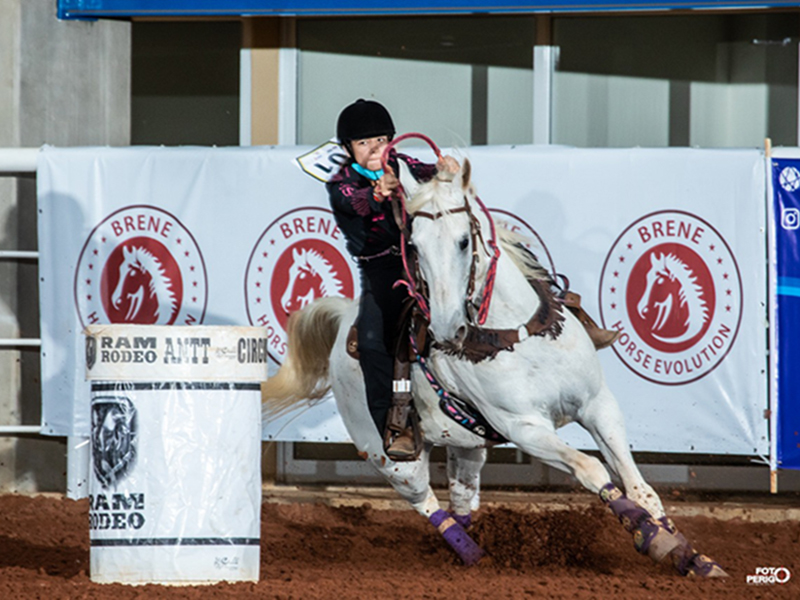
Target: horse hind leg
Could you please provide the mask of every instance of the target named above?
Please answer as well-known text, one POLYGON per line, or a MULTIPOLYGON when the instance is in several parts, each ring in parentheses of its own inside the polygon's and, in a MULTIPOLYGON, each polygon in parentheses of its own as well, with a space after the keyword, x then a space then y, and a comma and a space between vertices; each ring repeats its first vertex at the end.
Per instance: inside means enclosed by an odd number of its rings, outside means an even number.
POLYGON ((394 489, 411 504, 414 509, 432 524, 466 565, 475 565, 485 553, 472 539, 466 531, 466 527, 462 520, 441 507, 429 483, 429 448, 425 448, 415 462, 392 462, 383 455, 370 458, 370 462, 387 480, 394 489))
POLYGON ((479 505, 480 472, 486 460, 487 452, 485 448, 469 448, 447 447, 447 473, 449 485, 450 503, 448 510, 454 519, 465 529, 470 528, 472 511, 477 510, 479 505))

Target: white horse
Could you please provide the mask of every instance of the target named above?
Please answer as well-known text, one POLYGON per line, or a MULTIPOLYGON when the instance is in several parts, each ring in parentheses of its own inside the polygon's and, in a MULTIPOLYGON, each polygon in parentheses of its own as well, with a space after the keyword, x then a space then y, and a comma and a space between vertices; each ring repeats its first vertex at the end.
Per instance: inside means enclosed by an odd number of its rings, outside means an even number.
POLYGON ((406 208, 414 220, 411 238, 428 291, 431 335, 436 340, 425 363, 415 362, 411 373, 414 402, 420 416, 425 448, 416 462, 394 462, 384 454, 382 440, 369 414, 359 363, 346 353, 346 337, 359 309, 356 302, 341 298, 320 299, 290 318, 288 329, 288 356, 280 370, 264 387, 265 414, 270 415, 311 403, 332 388, 340 414, 357 449, 418 512, 429 520, 468 565, 477 561, 483 552, 468 536, 471 510, 477 508, 479 476, 490 442, 457 424, 440 409, 440 397, 428 381, 433 377, 440 386, 478 410, 491 427, 528 454, 575 476, 584 487, 600 496, 633 535, 636 549, 657 561, 670 557, 682 575, 719 576, 726 574, 715 562, 695 552, 666 516, 659 497, 641 475, 629 452, 621 410, 606 384, 594 346, 580 322, 566 309, 555 321, 555 327, 536 333, 536 328, 525 329, 544 302, 523 273, 523 261, 515 260, 514 246, 501 244, 488 312, 481 328, 473 323, 467 291, 485 298, 493 251, 484 252, 493 226, 469 183, 469 165, 468 161, 454 181, 435 180, 418 186, 400 172, 405 188, 416 188, 406 208), (556 434, 556 429, 574 420, 591 433, 610 468, 621 478, 626 494, 616 488, 601 461, 566 445, 556 434), (443 510, 429 485, 429 451, 433 445, 447 445, 450 506, 443 510), (469 337, 492 340, 496 331, 521 338, 512 351, 498 350, 493 358, 467 360, 469 337))

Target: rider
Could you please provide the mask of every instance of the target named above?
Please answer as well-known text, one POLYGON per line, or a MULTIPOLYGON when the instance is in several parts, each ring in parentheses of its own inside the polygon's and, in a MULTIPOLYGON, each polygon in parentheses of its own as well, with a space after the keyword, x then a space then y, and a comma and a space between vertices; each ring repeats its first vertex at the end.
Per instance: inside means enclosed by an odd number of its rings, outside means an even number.
MULTIPOLYGON (((416 182, 430 181, 437 173, 455 174, 460 167, 453 157, 441 157, 435 165, 423 163, 409 156, 391 150, 384 173, 380 160, 384 150, 395 134, 395 129, 391 116, 384 106, 375 101, 360 99, 341 110, 337 124, 337 137, 350 159, 327 184, 330 202, 336 222, 346 238, 348 250, 359 264, 361 291, 358 322, 358 345, 359 359, 364 378, 369 409, 378 431, 383 435, 392 402, 394 356, 398 337, 398 318, 408 294, 405 287, 393 285, 405 275, 400 253, 401 233, 388 200, 398 189, 398 161, 403 160, 416 182)), ((412 431, 408 428, 403 432, 395 435, 386 449, 387 455, 396 460, 408 460, 414 456, 415 448, 412 431)))

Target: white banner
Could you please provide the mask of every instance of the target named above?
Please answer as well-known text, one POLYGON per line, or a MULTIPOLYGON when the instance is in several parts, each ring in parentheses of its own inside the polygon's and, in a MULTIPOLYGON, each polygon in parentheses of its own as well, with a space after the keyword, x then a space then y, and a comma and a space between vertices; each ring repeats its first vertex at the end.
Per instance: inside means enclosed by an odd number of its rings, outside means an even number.
MULTIPOLYGON (((631 149, 623 150, 522 146, 474 147, 464 152, 473 163, 473 180, 482 199, 505 225, 539 237, 542 243, 533 249, 545 265, 565 274, 594 319, 623 332, 620 341, 601 355, 608 380, 626 416, 631 446, 636 451, 767 454, 766 300, 765 179, 763 154, 756 150, 631 149)), ((358 277, 328 207, 324 185, 298 167, 295 158, 312 150, 307 147, 280 148, 124 148, 46 149, 41 155, 38 174, 40 225, 44 432, 59 435, 87 435, 90 392, 83 378, 82 327, 95 323, 250 325, 265 327, 273 367, 285 356, 285 316, 316 295, 358 295, 358 277)), ((309 411, 264 425, 264 439, 344 442, 348 438, 331 399, 309 411)), ((594 447, 587 435, 574 425, 566 427, 563 437, 578 447, 594 447)), ((403 150, 432 162, 429 150, 403 150)))

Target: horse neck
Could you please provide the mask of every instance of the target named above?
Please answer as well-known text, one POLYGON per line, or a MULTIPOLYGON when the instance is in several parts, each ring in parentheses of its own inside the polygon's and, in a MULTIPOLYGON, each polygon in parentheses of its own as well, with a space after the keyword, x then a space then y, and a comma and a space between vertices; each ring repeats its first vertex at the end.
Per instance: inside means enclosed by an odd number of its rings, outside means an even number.
POLYGON ((491 301, 490 308, 485 326, 492 328, 505 328, 518 325, 527 321, 538 308, 540 301, 538 296, 519 269, 506 254, 501 253, 498 263, 493 295, 491 301))

